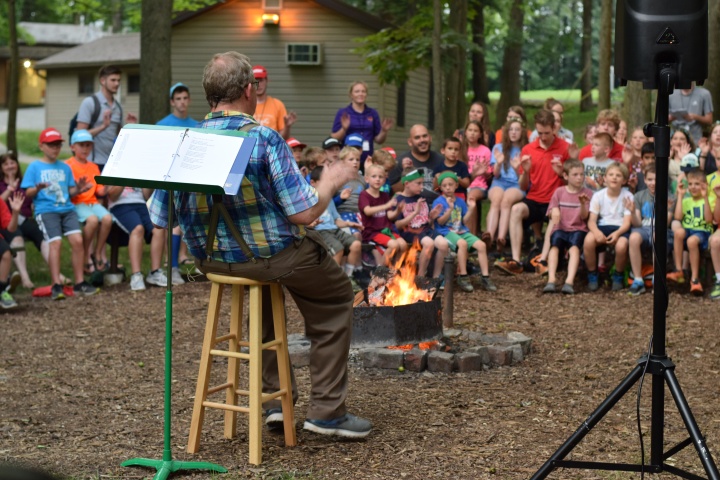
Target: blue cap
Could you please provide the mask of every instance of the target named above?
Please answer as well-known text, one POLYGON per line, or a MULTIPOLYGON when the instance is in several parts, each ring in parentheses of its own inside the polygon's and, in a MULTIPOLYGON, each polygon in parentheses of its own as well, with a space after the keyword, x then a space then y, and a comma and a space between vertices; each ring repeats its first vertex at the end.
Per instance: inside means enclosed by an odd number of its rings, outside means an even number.
POLYGON ((361 135, 357 134, 351 134, 346 137, 344 142, 345 146, 357 147, 362 148, 363 144, 363 139, 361 135))
POLYGON ((169 91, 169 98, 172 100, 175 90, 181 87, 183 87, 189 91, 188 87, 184 84, 180 82, 178 82, 171 87, 169 91))
POLYGON ((80 129, 82 130, 77 130, 72 134, 71 138, 70 145, 81 142, 94 142, 93 137, 88 130, 84 129, 80 129))

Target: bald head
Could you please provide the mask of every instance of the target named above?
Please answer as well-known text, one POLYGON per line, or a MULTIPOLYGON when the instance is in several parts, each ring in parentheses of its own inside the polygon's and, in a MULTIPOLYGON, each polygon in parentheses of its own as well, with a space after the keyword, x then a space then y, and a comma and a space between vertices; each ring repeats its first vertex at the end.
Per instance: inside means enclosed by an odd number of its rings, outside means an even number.
POLYGON ((431 137, 427 128, 421 124, 416 124, 411 127, 409 133, 408 144, 413 154, 417 158, 426 157, 429 155, 431 143, 431 137))

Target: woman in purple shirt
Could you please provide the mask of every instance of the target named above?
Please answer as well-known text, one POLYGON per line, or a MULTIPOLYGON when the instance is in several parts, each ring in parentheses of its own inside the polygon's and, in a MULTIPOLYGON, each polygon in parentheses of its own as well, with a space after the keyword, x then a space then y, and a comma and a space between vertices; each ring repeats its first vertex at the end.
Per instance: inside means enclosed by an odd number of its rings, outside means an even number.
POLYGON ((355 133, 361 135, 363 139, 361 165, 363 165, 365 158, 372 154, 374 150, 374 142, 381 143, 385 141, 387 133, 393 124, 393 120, 389 118, 380 119, 378 112, 374 109, 367 106, 365 102, 368 93, 367 84, 361 81, 357 81, 351 84, 349 91, 351 103, 347 106, 338 110, 333 124, 331 136, 343 142, 347 135, 355 133))

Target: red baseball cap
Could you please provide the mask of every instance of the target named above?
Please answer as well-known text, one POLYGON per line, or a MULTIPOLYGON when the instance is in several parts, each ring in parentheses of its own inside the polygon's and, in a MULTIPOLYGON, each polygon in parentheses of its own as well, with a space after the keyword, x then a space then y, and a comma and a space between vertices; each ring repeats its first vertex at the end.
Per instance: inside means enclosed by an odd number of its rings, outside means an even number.
POLYGON ((295 138, 293 137, 292 137, 287 140, 288 145, 291 149, 297 147, 305 148, 308 146, 295 138))
POLYGON ((39 143, 52 143, 60 141, 64 141, 61 133, 57 129, 50 127, 52 128, 47 128, 40 133, 39 138, 39 143))
POLYGON ((253 69, 252 69, 255 79, 267 78, 267 72, 266 68, 260 65, 253 66, 253 69))
POLYGON ((382 150, 387 151, 395 160, 397 157, 396 151, 391 147, 383 147, 382 150))

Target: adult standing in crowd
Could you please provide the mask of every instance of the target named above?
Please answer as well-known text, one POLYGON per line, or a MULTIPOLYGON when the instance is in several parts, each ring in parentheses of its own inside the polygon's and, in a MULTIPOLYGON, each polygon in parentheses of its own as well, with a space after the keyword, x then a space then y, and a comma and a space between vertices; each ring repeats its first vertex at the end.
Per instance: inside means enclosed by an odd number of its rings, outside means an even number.
MULTIPOLYGON (((572 131, 562 126, 564 112, 564 108, 561 102, 549 96, 546 100, 543 106, 543 109, 559 114, 559 122, 556 114, 556 121, 555 128, 557 128, 556 136, 561 138, 571 144, 574 142, 574 135, 572 131)), ((534 130, 529 139, 530 142, 536 140, 538 135, 537 130, 534 130)))
MULTIPOLYGON (((107 65, 100 68, 99 75, 100 90, 93 95, 86 98, 82 101, 77 114, 77 130, 87 129, 93 137, 94 145, 90 159, 94 163, 102 170, 107 162, 115 141, 123 124, 123 112, 121 104, 115 97, 120 87, 122 72, 119 67, 112 65, 107 65)), ((134 114, 128 113, 124 123, 137 123, 138 119, 134 114)))
MULTIPOLYGON (((490 125, 488 107, 482 102, 476 101, 471 104, 468 112, 467 121, 477 121, 481 123, 484 137, 484 143, 488 148, 492 150, 495 144, 495 134, 492 130, 490 125)), ((453 136, 461 140, 463 139, 464 133, 464 129, 459 129, 455 131, 453 136)))
POLYGON ((332 128, 331 136, 343 142, 345 137, 351 134, 359 134, 363 139, 361 161, 361 165, 364 165, 365 159, 373 154, 375 142, 382 144, 386 139, 388 132, 393 125, 393 119, 385 117, 381 120, 378 111, 366 105, 368 90, 367 84, 362 81, 354 81, 349 88, 350 104, 338 110, 332 128))
POLYGON ((432 138, 426 126, 420 124, 412 125, 409 133, 408 144, 410 150, 397 156, 397 166, 390 172, 388 180, 394 192, 400 192, 403 188, 401 181, 402 173, 405 168, 413 167, 419 169, 423 169, 423 189, 421 196, 431 203, 438 197, 438 193, 434 191, 433 182, 433 171, 444 163, 444 157, 431 149, 432 138))
POLYGON ((292 125, 296 122, 297 118, 296 113, 292 111, 288 113, 283 102, 280 100, 267 94, 267 88, 269 81, 268 74, 266 68, 260 65, 253 66, 253 75, 258 83, 257 92, 257 109, 255 110, 254 117, 261 125, 274 129, 286 140, 290 138, 292 125))
POLYGON ((673 93, 669 97, 669 120, 672 124, 673 128, 677 129, 686 128, 697 145, 703 135, 703 128, 711 124, 713 120, 713 111, 712 98, 710 93, 707 89, 697 86, 692 82, 690 89, 675 89, 673 93))
MULTIPOLYGON (((327 252, 320 233, 304 228, 322 214, 338 188, 357 175, 357 170, 347 162, 334 162, 325 166, 321 178, 313 188, 302 176, 287 144, 275 130, 262 126, 253 126, 246 133, 256 140, 238 195, 221 197, 241 236, 237 241, 222 219, 217 227, 215 244, 206 231, 214 199, 207 195, 187 192, 174 192, 178 223, 186 233, 186 240, 200 270, 262 281, 276 281, 283 285, 293 298, 304 319, 306 335, 311 342, 310 371, 312 386, 304 429, 320 434, 359 438, 367 436, 372 429, 371 422, 348 413, 345 404, 348 380, 347 364, 352 327, 353 293, 349 277, 327 252), (247 245, 249 253, 239 246, 238 240, 247 245)), ((249 59, 244 55, 232 51, 215 55, 204 68, 203 85, 211 110, 199 127, 211 130, 237 130, 256 123, 252 116, 257 106, 257 85, 249 59)), ((279 389, 276 354, 263 351, 263 392, 279 389)), ((158 227, 168 228, 167 191, 156 190, 151 201, 151 218, 158 227)), ((274 339, 272 308, 268 287, 263 287, 263 343, 274 339)), ((283 418, 278 399, 268 402, 266 423, 271 429, 281 426, 283 418)), ((298 398, 293 374, 293 398, 298 398)))

